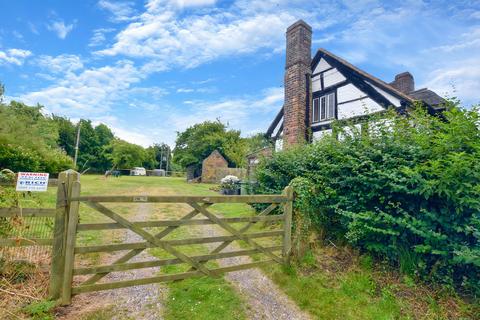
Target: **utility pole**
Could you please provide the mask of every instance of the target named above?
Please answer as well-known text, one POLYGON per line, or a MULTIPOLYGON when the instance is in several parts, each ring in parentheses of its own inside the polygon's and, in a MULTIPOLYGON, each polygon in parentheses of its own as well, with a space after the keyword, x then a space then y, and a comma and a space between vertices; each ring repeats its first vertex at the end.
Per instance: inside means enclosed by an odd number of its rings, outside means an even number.
POLYGON ((159 169, 162 169, 163 155, 163 147, 162 145, 160 152, 161 151, 160 162, 159 166, 160 165, 159 169))
POLYGON ((81 124, 81 120, 79 120, 78 124, 76 140, 75 148, 74 163, 74 168, 75 170, 77 166, 78 152, 79 148, 80 134, 81 124))
POLYGON ((166 176, 168 172, 169 159, 170 153, 170 147, 167 148, 166 164, 166 176))

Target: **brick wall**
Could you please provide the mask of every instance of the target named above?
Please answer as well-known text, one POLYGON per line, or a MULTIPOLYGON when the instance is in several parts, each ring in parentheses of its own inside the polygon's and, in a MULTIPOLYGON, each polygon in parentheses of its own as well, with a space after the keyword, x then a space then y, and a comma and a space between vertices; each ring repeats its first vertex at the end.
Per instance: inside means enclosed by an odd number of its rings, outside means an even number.
POLYGON ((283 134, 285 147, 306 142, 306 112, 307 106, 310 101, 310 97, 307 90, 308 83, 307 78, 309 79, 311 74, 311 44, 312 30, 310 26, 303 21, 299 20, 287 29, 286 38, 286 66, 284 82, 285 93, 284 102, 284 130, 283 134))

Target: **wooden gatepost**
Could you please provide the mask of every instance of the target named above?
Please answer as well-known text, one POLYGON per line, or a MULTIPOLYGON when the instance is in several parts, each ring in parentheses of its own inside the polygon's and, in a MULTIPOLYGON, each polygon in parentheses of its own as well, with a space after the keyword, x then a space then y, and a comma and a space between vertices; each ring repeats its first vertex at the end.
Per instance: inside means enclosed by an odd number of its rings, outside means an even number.
POLYGON ((226 272, 252 268, 273 262, 283 264, 288 263, 291 249, 291 239, 293 196, 292 187, 287 187, 282 194, 270 195, 226 196, 222 195, 196 196, 176 195, 172 196, 140 195, 123 196, 105 195, 81 196, 80 173, 71 170, 60 173, 58 181, 51 270, 49 292, 51 299, 59 299, 64 306, 70 304, 72 295, 96 291, 204 276, 218 276, 226 272), (192 210, 181 218, 174 220, 131 221, 105 205, 110 203, 181 203, 189 205, 192 210), (77 233, 92 230, 111 230, 114 229, 127 229, 141 237, 143 242, 76 246, 77 233), (186 264, 190 269, 183 273, 153 275, 151 277, 110 282, 98 282, 110 273, 145 268, 166 266, 175 264, 186 264), (212 213, 209 207, 217 203, 256 203, 265 204, 265 209, 255 216, 245 217, 225 217, 212 213), (167 240, 163 238, 181 226, 208 225, 218 225, 230 235, 167 240), (111 264, 75 267, 75 258, 77 254, 123 251, 129 251, 111 264), (207 265, 208 261, 252 254, 259 254, 262 260, 221 267, 214 267, 207 265), (80 202, 93 209, 99 214, 107 217, 114 222, 90 223, 79 223, 79 214, 80 202), (130 262, 130 260, 148 248, 159 247, 174 257, 167 259, 158 259, 140 262, 130 262), (183 245, 203 244, 221 243, 207 254, 183 253, 176 247, 183 245), (282 228, 258 232, 247 232, 256 222, 270 222, 282 228), (282 245, 261 245, 256 239, 267 237, 280 238, 272 243, 282 245), (247 247, 236 248, 232 251, 223 250, 235 241, 242 241, 247 247), (78 285, 74 285, 74 276, 92 275, 78 285), (151 228, 164 228, 159 232, 152 233, 151 228), (235 227, 231 224, 245 223, 242 227, 235 227))
POLYGON ((73 267, 66 263, 67 244, 67 236, 68 226, 72 224, 76 224, 78 220, 78 201, 73 207, 70 199, 74 196, 80 196, 80 174, 72 169, 59 173, 57 191, 56 210, 52 250, 52 257, 50 278, 49 291, 50 298, 57 299, 61 297, 62 293, 62 288, 66 279, 65 274, 73 267))

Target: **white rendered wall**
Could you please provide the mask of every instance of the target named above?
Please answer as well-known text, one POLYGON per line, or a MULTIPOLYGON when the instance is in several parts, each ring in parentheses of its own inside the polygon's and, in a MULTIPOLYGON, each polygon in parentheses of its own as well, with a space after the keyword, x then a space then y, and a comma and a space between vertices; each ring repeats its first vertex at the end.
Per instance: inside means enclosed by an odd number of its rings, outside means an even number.
POLYGON ((338 110, 338 119, 346 119, 351 117, 364 115, 384 110, 384 108, 370 98, 366 98, 364 99, 350 102, 344 104, 340 104, 337 106, 338 110))
POLYGON ((337 99, 338 103, 339 103, 360 98, 365 97, 368 95, 366 94, 356 87, 356 86, 352 84, 348 84, 346 85, 338 88, 337 91, 337 99))
POLYGON ((318 63, 313 72, 313 74, 317 73, 322 72, 327 69, 331 68, 331 67, 322 57, 318 63))
POLYGON ((322 90, 321 86, 320 75, 318 75, 312 78, 312 92, 314 92, 322 90))
POLYGON ((283 140, 284 139, 280 138, 275 141, 275 151, 282 151, 283 149, 283 140))
POLYGON ((328 71, 326 71, 323 75, 323 80, 325 89, 326 88, 330 86, 334 85, 347 79, 336 69, 332 69, 328 71))
POLYGON ((382 95, 388 100, 389 100, 392 105, 398 107, 402 106, 401 105, 400 100, 392 95, 383 90, 371 83, 367 81, 366 82, 370 85, 378 92, 382 95))
POLYGON ((313 132, 312 136, 312 140, 315 141, 317 141, 324 137, 324 136, 332 134, 332 130, 331 129, 328 129, 324 130, 313 132))

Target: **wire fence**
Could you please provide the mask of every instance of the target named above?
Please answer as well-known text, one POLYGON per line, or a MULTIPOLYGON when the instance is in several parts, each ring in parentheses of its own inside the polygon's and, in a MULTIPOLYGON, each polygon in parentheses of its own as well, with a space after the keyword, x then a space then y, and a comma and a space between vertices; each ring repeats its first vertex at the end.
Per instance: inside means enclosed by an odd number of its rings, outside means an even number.
POLYGON ((53 235, 54 218, 50 217, 30 217, 14 216, 1 218, 2 229, 0 235, 0 240, 5 239, 9 239, 18 242, 18 245, 6 246, 0 246, 0 261, 12 261, 23 260, 37 264, 48 264, 51 253, 51 246, 43 245, 36 243, 34 239, 51 239, 53 235))

